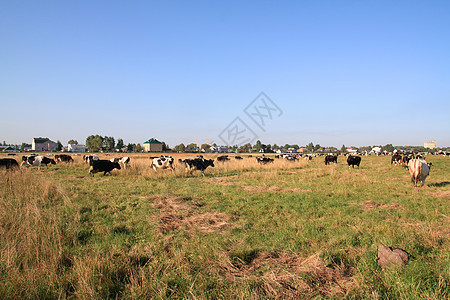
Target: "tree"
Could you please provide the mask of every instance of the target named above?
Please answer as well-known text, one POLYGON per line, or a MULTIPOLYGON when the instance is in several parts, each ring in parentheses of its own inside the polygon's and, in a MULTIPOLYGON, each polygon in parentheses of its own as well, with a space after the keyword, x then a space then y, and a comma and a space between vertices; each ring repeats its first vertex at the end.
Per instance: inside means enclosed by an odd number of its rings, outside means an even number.
POLYGON ((137 144, 136 147, 136 151, 138 152, 142 152, 143 150, 142 146, 139 144, 137 144))
POLYGON ((24 151, 26 147, 31 147, 31 145, 26 143, 22 143, 21 147, 20 145, 20 150, 23 151, 24 151))
POLYGON ((169 145, 168 145, 164 142, 162 142, 162 151, 166 151, 170 150, 169 145))
POLYGON ((73 139, 69 140, 67 143, 69 144, 78 145, 78 141, 73 139))
POLYGON ((119 138, 117 141, 117 143, 115 147, 117 150, 121 151, 124 146, 124 144, 123 139, 119 138))
POLYGON ((109 137, 105 136, 103 142, 103 147, 108 151, 112 151, 115 147, 115 141, 114 137, 109 137))
POLYGON ((386 145, 382 147, 382 149, 383 151, 392 152, 395 150, 394 146, 391 144, 386 144, 386 145))
POLYGON ((102 136, 98 135, 90 135, 86 140, 86 147, 88 148, 89 152, 96 152, 100 151, 100 150, 103 145, 104 139, 102 136))
POLYGON ((59 151, 63 150, 63 148, 64 148, 62 144, 58 139, 57 142, 57 146, 56 150, 59 151))
POLYGON ((316 144, 314 147, 314 151, 316 151, 320 149, 321 147, 321 145, 320 144, 316 144))
POLYGON ((179 146, 178 144, 178 151, 181 152, 185 152, 186 148, 184 144, 182 142, 179 146))
POLYGON ((128 152, 132 152, 136 150, 136 144, 129 143, 127 146, 127 150, 128 152))
POLYGON ((186 147, 186 150, 191 152, 195 151, 196 147, 197 149, 197 144, 193 143, 190 144, 189 143, 186 147))
POLYGON ((258 152, 262 149, 262 144, 260 140, 257 140, 257 141, 254 147, 257 153, 258 152))
POLYGON ((309 152, 313 152, 314 150, 314 145, 311 141, 306 147, 307 151, 309 152))
POLYGON ((340 150, 342 154, 343 153, 347 153, 348 152, 346 146, 343 144, 340 150))

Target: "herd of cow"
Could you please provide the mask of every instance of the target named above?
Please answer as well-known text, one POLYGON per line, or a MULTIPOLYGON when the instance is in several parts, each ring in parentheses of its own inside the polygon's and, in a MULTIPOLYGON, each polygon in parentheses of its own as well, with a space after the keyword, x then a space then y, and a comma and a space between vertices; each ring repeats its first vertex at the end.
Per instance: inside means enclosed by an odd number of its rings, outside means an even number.
MULTIPOLYGON (((420 183, 423 186, 430 171, 431 163, 427 163, 422 155, 417 155, 412 153, 401 155, 395 152, 391 158, 391 165, 402 165, 409 170, 412 182, 415 186, 420 183)), ((89 166, 89 175, 94 176, 95 173, 101 172, 105 175, 115 169, 126 169, 130 162, 130 157, 113 158, 109 160, 101 160, 97 155, 84 155, 83 159, 89 166)), ((48 168, 48 164, 56 164, 62 162, 69 163, 73 163, 73 159, 70 155, 64 154, 58 154, 51 158, 40 155, 34 155, 22 156, 22 161, 20 167, 24 166, 28 167, 33 166, 38 166, 39 171, 42 165, 48 168)), ((199 170, 203 177, 205 171, 209 166, 214 167, 214 159, 204 159, 202 155, 198 155, 194 158, 179 159, 178 162, 185 166, 185 174, 192 176, 194 171, 199 170)), ((152 161, 150 166, 156 171, 159 169, 168 169, 174 172, 174 159, 172 156, 162 155, 159 157, 149 157, 152 161)), ((263 155, 255 157, 257 162, 263 165, 273 163, 275 159, 280 158, 293 162, 303 157, 298 154, 291 154, 275 155, 273 159, 263 155)), ((15 159, 9 158, 4 158, 0 160, 0 167, 8 169, 19 168, 19 164, 15 159)), ((361 162, 361 157, 356 155, 347 155, 347 163, 349 167, 359 167, 361 162)), ((333 163, 337 164, 338 155, 325 155, 325 166, 333 163)), ((216 161, 222 163, 230 160, 227 154, 217 157, 216 161)), ((302 159, 311 160, 312 155, 305 155, 302 159)), ((242 156, 233 156, 237 160, 242 160, 242 156)), ((252 158, 252 155, 247 156, 252 158)))

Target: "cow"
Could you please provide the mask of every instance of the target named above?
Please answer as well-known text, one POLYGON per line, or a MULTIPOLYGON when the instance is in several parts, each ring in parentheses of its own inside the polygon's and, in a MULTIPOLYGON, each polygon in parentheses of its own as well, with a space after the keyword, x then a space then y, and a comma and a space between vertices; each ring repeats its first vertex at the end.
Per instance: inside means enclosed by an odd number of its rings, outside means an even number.
POLYGON ((336 164, 337 164, 337 156, 333 155, 326 155, 325 158, 325 165, 327 165, 333 162, 336 164))
POLYGON ((431 163, 428 164, 424 159, 413 159, 409 160, 408 164, 408 168, 411 176, 411 181, 415 187, 419 182, 423 183, 420 185, 423 186, 427 177, 428 176, 430 171, 431 163))
POLYGON ((402 156, 400 154, 396 153, 391 157, 391 166, 392 164, 399 165, 402 163, 402 156))
POLYGON ((217 157, 217 161, 220 162, 224 162, 230 160, 228 157, 228 155, 224 155, 217 157))
POLYGON ((8 170, 8 169, 19 168, 19 165, 15 159, 9 158, 2 158, 4 159, 0 159, 0 168, 4 168, 8 170))
POLYGON ((121 168, 120 164, 117 162, 112 162, 109 160, 91 160, 90 163, 89 175, 94 176, 94 174, 100 172, 104 172, 104 177, 108 172, 111 176, 112 175, 111 170, 116 169, 120 170, 121 168))
POLYGON ((58 164, 58 162, 63 162, 72 163, 74 162, 73 158, 69 155, 63 154, 58 154, 56 155, 55 156, 55 160, 58 164))
POLYGON ((48 170, 48 164, 56 164, 55 160, 53 159, 48 158, 44 156, 38 156, 32 155, 30 156, 22 156, 22 161, 21 166, 25 163, 27 167, 32 166, 38 166, 38 170, 40 170, 40 167, 43 165, 47 167, 48 170))
POLYGON ((130 158, 128 157, 122 157, 118 158, 114 158, 109 160, 112 162, 118 163, 125 169, 126 169, 130 161, 130 158))
POLYGON ((405 167, 408 168, 409 162, 410 160, 415 158, 414 155, 415 154, 407 154, 409 155, 404 155, 402 159, 402 162, 405 167))
POLYGON ((241 160, 244 159, 240 156, 235 156, 235 159, 237 160, 241 160))
POLYGON ((306 160, 312 160, 312 155, 308 154, 309 155, 305 155, 303 159, 306 160))
POLYGON ((86 163, 90 164, 91 162, 91 161, 95 160, 99 160, 99 157, 95 155, 83 155, 83 159, 86 163))
POLYGON ((174 171, 174 169, 173 164, 174 160, 172 156, 162 156, 158 158, 153 158, 153 160, 151 166, 155 171, 158 169, 170 169, 173 173, 174 171))
POLYGON ((361 157, 357 156, 350 155, 349 157, 348 155, 347 162, 350 169, 350 167, 351 165, 353 169, 355 165, 359 168, 361 160, 361 157))
POLYGON ((286 156, 285 158, 287 161, 294 162, 296 161, 296 157, 294 156, 286 156))
POLYGON ((274 161, 274 159, 262 156, 258 157, 256 157, 257 162, 260 164, 264 164, 273 163, 274 161))
POLYGON ((187 177, 189 173, 192 177, 194 171, 196 170, 200 170, 201 172, 201 176, 204 176, 205 169, 209 166, 214 167, 214 160, 212 159, 207 160, 205 159, 196 158, 192 159, 188 158, 189 159, 179 159, 179 163, 184 163, 186 168, 186 177, 187 177))

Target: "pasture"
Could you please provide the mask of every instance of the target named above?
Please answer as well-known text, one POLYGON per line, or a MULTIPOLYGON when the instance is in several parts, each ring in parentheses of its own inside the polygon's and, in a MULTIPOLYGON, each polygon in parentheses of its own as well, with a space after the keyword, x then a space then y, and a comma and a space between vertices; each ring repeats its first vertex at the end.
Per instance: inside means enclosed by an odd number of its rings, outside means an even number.
MULTIPOLYGON (((360 169, 349 169, 343 156, 338 157, 338 163, 325 166, 323 157, 291 162, 277 158, 273 164, 257 165, 254 157, 228 161, 207 169, 203 178, 197 170, 192 177, 184 177, 184 167, 177 163, 178 158, 195 157, 188 154, 174 154, 176 171, 150 169, 150 154, 125 154, 131 157, 130 167, 125 170, 113 170, 112 176, 88 175, 88 165, 77 155, 73 164, 62 163, 38 170, 34 167, 12 172, 0 171, 0 299, 22 298, 143 299, 263 299, 286 298, 413 299, 449 299, 450 282, 450 157, 432 156, 425 158, 434 164, 424 187, 413 188, 407 170, 399 166, 390 166, 390 156, 363 156, 360 169), (412 256, 404 268, 381 269, 376 261, 378 245, 395 246, 404 249, 412 256)), ((101 158, 110 159, 113 155, 98 154, 101 158)), ((216 158, 212 153, 204 158, 216 158)))

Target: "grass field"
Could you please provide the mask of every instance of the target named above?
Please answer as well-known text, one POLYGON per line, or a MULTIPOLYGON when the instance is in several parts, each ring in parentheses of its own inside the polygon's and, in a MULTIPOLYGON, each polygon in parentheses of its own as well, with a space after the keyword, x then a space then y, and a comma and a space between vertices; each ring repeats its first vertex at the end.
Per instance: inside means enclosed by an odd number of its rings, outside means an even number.
POLYGON ((114 171, 112 176, 88 176, 88 166, 77 156, 73 165, 60 164, 38 171, 36 167, 14 172, 0 171, 0 299, 104 298, 147 299, 258 299, 293 298, 408 299, 448 299, 450 286, 450 159, 438 156, 428 156, 426 161, 434 163, 424 188, 413 188, 405 168, 390 166, 390 157, 362 157, 361 169, 349 169, 340 156, 337 165, 324 166, 323 157, 292 163, 280 160, 269 166, 258 166, 253 157, 223 163, 207 169, 205 177, 184 177, 184 168, 176 163, 176 172, 165 171, 153 172, 147 154, 131 155, 131 167, 126 170, 114 171), (381 269, 376 261, 378 245, 397 246, 412 254, 408 265, 401 269, 381 269))

